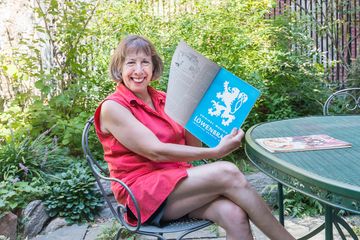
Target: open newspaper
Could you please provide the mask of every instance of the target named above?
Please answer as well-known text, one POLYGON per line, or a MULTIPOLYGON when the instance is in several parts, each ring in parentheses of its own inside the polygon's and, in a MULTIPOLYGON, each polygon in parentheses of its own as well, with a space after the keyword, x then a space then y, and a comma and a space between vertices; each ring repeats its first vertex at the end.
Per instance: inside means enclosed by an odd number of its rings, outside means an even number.
POLYGON ((239 128, 242 124, 260 95, 260 91, 244 81, 192 49, 185 42, 181 41, 177 47, 173 56, 171 64, 167 93, 167 98, 165 106, 165 112, 172 118, 184 127, 196 137, 209 146, 212 147, 217 145, 223 136, 230 133, 233 128, 239 128))

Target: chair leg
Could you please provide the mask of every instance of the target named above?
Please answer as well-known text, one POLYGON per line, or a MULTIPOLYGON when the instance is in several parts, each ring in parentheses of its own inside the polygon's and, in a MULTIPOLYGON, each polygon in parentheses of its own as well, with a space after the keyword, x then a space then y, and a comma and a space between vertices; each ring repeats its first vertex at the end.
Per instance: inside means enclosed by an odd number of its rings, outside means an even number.
MULTIPOLYGON (((163 240, 163 238, 158 237, 157 240, 163 240)), ((164 234, 160 233, 161 236, 164 236, 162 235, 164 234)))
POLYGON ((119 240, 121 235, 122 228, 120 227, 114 239, 115 240, 119 240))

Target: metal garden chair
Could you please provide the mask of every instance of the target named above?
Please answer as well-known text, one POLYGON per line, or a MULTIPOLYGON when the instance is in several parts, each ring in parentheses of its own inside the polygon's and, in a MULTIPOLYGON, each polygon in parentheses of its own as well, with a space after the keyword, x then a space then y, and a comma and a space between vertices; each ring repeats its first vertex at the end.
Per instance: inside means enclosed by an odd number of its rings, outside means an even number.
POLYGON ((333 115, 356 114, 360 114, 360 87, 356 88, 348 88, 337 91, 329 96, 325 103, 323 107, 323 115, 333 115))
POLYGON ((87 122, 84 128, 82 138, 82 145, 85 156, 95 178, 101 192, 107 204, 116 220, 118 220, 121 225, 115 237, 115 240, 119 239, 122 230, 126 229, 137 234, 157 237, 158 239, 165 240, 164 234, 169 233, 177 233, 178 235, 177 239, 181 239, 190 233, 196 231, 213 224, 211 221, 207 220, 194 219, 185 217, 177 220, 166 222, 160 227, 151 225, 142 225, 139 207, 139 204, 130 189, 125 183, 118 179, 109 177, 108 171, 101 166, 94 158, 89 147, 89 134, 93 126, 94 120, 92 116, 87 122), (136 211, 134 214, 137 218, 137 222, 136 226, 131 226, 125 221, 124 216, 127 210, 124 205, 120 204, 116 207, 114 207, 106 193, 104 188, 100 181, 101 179, 108 181, 113 181, 119 183, 129 194, 136 207, 136 211))

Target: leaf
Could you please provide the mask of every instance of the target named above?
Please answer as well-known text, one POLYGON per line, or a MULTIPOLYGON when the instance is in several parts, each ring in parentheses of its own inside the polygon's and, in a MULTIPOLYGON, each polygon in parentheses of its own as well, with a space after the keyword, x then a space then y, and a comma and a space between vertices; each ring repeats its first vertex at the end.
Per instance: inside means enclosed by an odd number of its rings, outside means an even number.
POLYGON ((45 85, 44 84, 42 80, 39 80, 35 82, 34 85, 36 88, 40 89, 40 90, 44 88, 45 85))
POLYGON ((10 202, 9 205, 11 209, 16 209, 18 207, 18 203, 16 202, 10 202))
POLYGON ((81 202, 78 206, 80 209, 84 209, 85 205, 81 202))
POLYGON ((6 203, 2 200, 0 198, 0 209, 5 207, 6 205, 6 203))
POLYGON ((54 211, 50 211, 49 214, 50 217, 55 217, 57 214, 58 213, 54 211))

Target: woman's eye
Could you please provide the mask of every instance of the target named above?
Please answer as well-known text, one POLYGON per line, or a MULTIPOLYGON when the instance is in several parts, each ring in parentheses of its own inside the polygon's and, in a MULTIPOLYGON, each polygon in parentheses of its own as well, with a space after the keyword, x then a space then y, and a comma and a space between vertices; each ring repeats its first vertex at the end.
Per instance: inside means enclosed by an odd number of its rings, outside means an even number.
POLYGON ((127 64, 125 65, 131 66, 135 64, 135 62, 134 61, 130 61, 125 63, 127 64))

